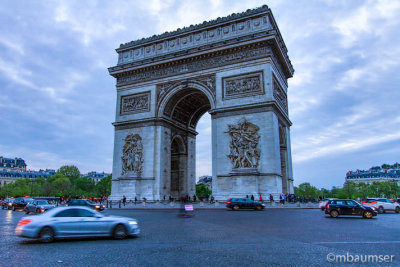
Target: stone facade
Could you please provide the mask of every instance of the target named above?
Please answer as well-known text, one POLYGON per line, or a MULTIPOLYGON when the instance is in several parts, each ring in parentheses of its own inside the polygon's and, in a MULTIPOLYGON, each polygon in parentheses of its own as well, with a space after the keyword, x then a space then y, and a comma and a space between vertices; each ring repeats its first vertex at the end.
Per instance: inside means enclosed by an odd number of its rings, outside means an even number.
POLYGON ((125 195, 129 200, 135 197, 156 200, 171 196, 177 198, 195 193, 195 160, 196 125, 201 116, 208 111, 212 116, 212 183, 213 195, 217 200, 261 194, 265 197, 269 194, 293 193, 293 179, 290 146, 290 125, 287 102, 287 79, 292 77, 294 70, 287 55, 287 51, 269 7, 264 6, 259 8, 161 35, 124 44, 117 50, 119 57, 117 66, 109 68, 109 72, 117 81, 117 100, 115 128, 113 174, 111 199, 119 200, 125 195))

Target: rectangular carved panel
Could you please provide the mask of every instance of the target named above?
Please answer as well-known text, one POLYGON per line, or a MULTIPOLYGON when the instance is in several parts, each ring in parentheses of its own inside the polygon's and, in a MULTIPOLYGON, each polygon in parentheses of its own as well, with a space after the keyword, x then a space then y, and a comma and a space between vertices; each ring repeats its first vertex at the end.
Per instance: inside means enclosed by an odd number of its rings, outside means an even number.
POLYGON ((226 77, 222 79, 223 91, 223 98, 226 99, 241 97, 245 97, 253 95, 264 94, 263 77, 263 71, 258 71, 260 72, 249 73, 241 75, 226 77))
POLYGON ((288 112, 287 96, 285 91, 283 90, 278 81, 274 76, 273 79, 273 95, 275 99, 282 108, 287 112, 288 112))
POLYGON ((150 111, 150 91, 144 93, 134 94, 121 96, 120 115, 123 115, 135 113, 146 112, 150 111))

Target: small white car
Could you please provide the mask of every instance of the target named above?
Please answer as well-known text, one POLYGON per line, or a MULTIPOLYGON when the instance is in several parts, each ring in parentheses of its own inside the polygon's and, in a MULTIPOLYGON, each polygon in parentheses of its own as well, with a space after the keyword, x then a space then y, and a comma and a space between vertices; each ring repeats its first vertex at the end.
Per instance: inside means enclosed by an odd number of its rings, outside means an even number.
POLYGON ((375 208, 378 212, 379 213, 384 213, 387 211, 394 211, 395 213, 399 213, 400 211, 400 205, 392 200, 384 198, 374 198, 376 199, 369 198, 364 205, 365 206, 367 206, 375 208))
POLYGON ((42 242, 46 243, 51 242, 55 239, 59 238, 82 237, 111 236, 117 239, 122 239, 128 236, 137 236, 140 232, 137 220, 132 218, 115 216, 106 216, 92 209, 85 207, 60 207, 51 209, 46 212, 36 216, 28 216, 21 219, 15 229, 15 234, 22 237, 38 239, 42 242))

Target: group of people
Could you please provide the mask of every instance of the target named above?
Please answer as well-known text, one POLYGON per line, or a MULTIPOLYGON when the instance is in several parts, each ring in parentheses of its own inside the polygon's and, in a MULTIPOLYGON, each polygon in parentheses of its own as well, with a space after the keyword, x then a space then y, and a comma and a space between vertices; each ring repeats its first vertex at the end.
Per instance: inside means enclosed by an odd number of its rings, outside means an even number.
MULTIPOLYGON (((293 194, 280 194, 279 197, 279 201, 281 204, 285 204, 287 202, 293 202, 293 204, 296 200, 296 196, 293 194)), ((274 202, 274 196, 271 194, 269 194, 269 201, 270 203, 274 202)), ((262 195, 260 194, 258 198, 259 198, 258 201, 262 202, 264 201, 262 195)), ((251 194, 250 199, 254 201, 255 199, 254 195, 252 195, 251 194)), ((249 195, 246 195, 246 198, 249 198, 249 195)))

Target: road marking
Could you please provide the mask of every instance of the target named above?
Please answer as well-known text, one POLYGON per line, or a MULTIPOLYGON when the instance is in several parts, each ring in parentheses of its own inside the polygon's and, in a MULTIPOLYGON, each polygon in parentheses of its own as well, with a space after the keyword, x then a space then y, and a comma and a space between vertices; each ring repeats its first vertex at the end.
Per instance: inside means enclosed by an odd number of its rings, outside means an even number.
POLYGON ((395 244, 400 243, 400 241, 336 241, 338 242, 332 241, 334 242, 312 242, 312 244, 395 244))

